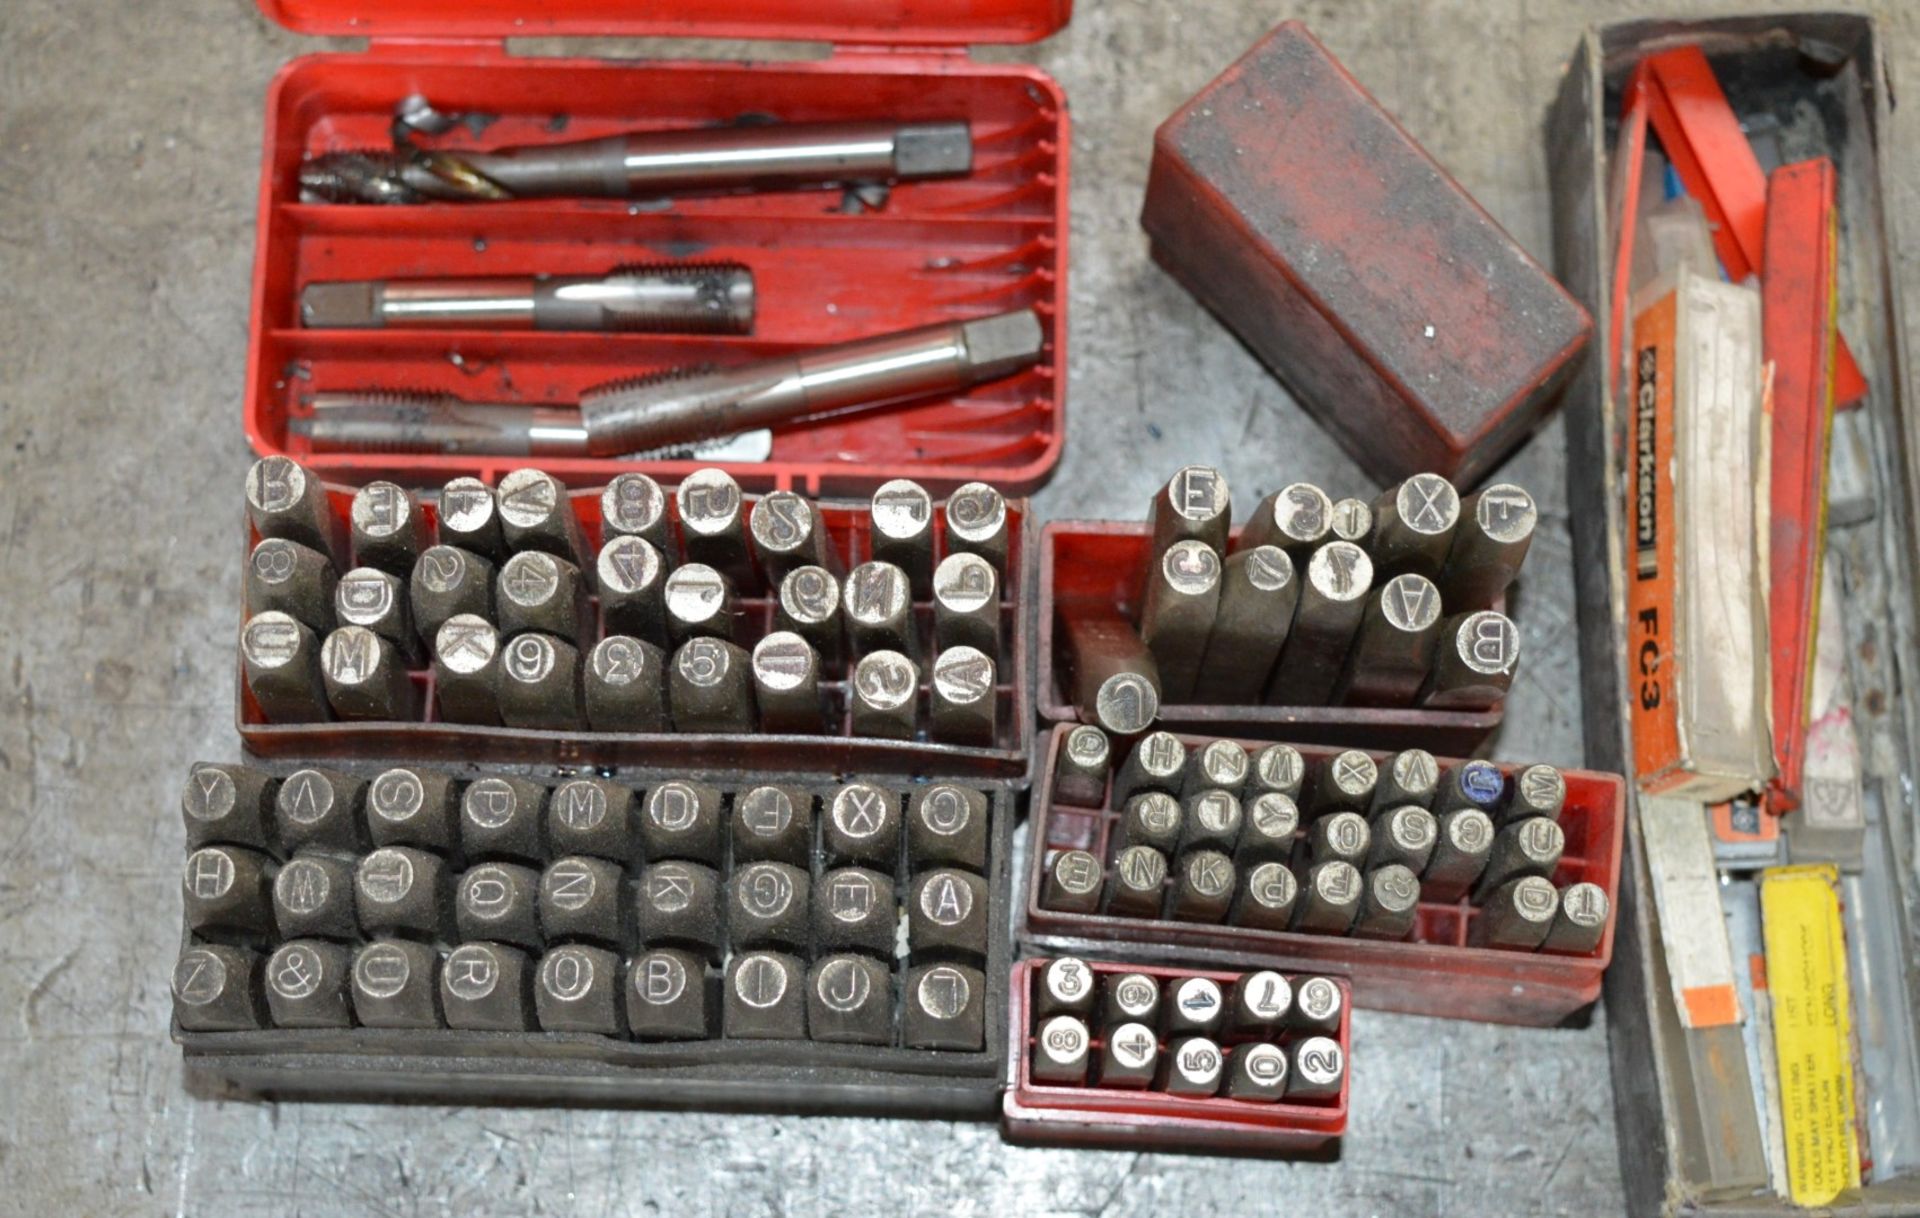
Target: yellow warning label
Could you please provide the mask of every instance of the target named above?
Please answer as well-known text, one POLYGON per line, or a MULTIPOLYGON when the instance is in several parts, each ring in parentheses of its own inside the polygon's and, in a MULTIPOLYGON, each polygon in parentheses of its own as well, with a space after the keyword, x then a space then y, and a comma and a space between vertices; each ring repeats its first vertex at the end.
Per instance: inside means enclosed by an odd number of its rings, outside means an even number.
POLYGON ((1848 981, 1843 930, 1838 897, 1838 870, 1830 865, 1775 868, 1763 872, 1761 890, 1767 981, 1771 995, 1790 1196, 1798 1206, 1822 1206, 1860 1181, 1855 1125, 1848 981))

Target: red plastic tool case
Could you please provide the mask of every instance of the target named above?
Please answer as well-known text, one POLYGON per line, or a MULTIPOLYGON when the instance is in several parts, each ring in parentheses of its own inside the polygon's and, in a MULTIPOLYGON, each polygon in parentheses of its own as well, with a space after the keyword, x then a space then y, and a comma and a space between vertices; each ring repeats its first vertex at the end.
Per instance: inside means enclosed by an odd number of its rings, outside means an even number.
MULTIPOLYGON (((239 732, 254 755, 302 758, 349 756, 564 764, 627 765, 639 763, 695 765, 724 769, 806 770, 1010 779, 1024 784, 1032 753, 1029 569, 1034 537, 1028 500, 1010 498, 1007 573, 1001 591, 1001 654, 997 656, 996 737, 990 744, 972 745, 853 736, 848 728, 844 678, 826 682, 838 726, 828 734, 803 735, 672 732, 622 733, 536 730, 439 721, 431 667, 410 670, 427 717, 403 721, 326 721, 275 723, 265 717, 236 665, 236 707, 239 732)), ((820 502, 834 548, 849 568, 866 559, 864 504, 820 502)), ((739 641, 748 646, 772 629, 773 601, 761 594, 738 599, 739 641)), ((591 550, 596 553, 602 536, 598 491, 574 492, 570 501, 591 550)), ((333 487, 329 504, 344 530, 352 493, 333 487)), ((932 638, 931 605, 923 600, 915 608, 922 637, 932 638)), ((249 527, 245 554, 262 539, 249 527)), ((436 503, 421 504, 429 521, 437 515, 436 503)), ((945 553, 943 520, 936 512, 936 523, 945 553)))
MULTIPOLYGON (((1103 1089, 1096 1086, 1060 1086, 1032 1080, 1031 1063, 1035 1032, 1030 1012, 1037 974, 1048 960, 1032 959, 1015 964, 1010 985, 1009 1053, 1010 1083, 1002 1102, 1002 1124, 1009 1137, 1025 1142, 1101 1146, 1124 1146, 1144 1150, 1179 1149, 1218 1153, 1297 1155, 1317 1151, 1340 1137, 1346 1129, 1353 1058, 1350 1037, 1351 993, 1342 981, 1341 1025, 1334 1037, 1348 1057, 1349 1069, 1337 1096, 1262 1104, 1222 1097, 1199 1099, 1153 1091, 1103 1089)), ((1238 980, 1239 973, 1151 966, 1095 960, 1088 963, 1097 974, 1144 973, 1162 982, 1201 975, 1225 984, 1238 980)))
MULTIPOLYGON (((1049 337, 1038 367, 956 397, 777 431, 770 461, 724 465, 749 491, 785 487, 820 495, 865 493, 889 477, 915 477, 937 492, 976 479, 1018 495, 1045 481, 1062 451, 1069 134, 1061 88, 1034 66, 973 62, 966 44, 1038 40, 1065 24, 1071 0, 767 0, 550 3, 412 0, 364 6, 341 0, 259 0, 269 17, 301 33, 368 36, 367 52, 306 55, 285 65, 268 91, 245 411, 247 435, 257 453, 287 452, 333 482, 357 484, 379 476, 428 486, 465 472, 491 478, 522 462, 433 455, 312 454, 286 427, 315 390, 383 388, 449 392, 475 399, 570 403, 592 385, 687 363, 731 363, 918 325, 1033 306, 1049 337), (798 121, 964 118, 972 123, 976 166, 970 177, 899 184, 878 211, 844 213, 840 192, 822 190, 657 201, 567 200, 387 207, 301 203, 296 174, 305 154, 388 143, 394 104, 418 92, 440 111, 497 115, 478 137, 463 126, 431 141, 449 147, 584 138, 634 129, 692 127, 751 117, 798 121), (396 276, 601 272, 623 262, 690 259, 745 261, 760 280, 756 333, 739 337, 588 333, 306 330, 297 325, 297 295, 309 281, 396 276), (625 60, 509 54, 507 36, 588 35, 798 38, 833 43, 827 58, 778 62, 625 60)), ((601 484, 620 469, 641 468, 670 483, 706 462, 545 459, 540 465, 575 487, 601 484)))
MULTIPOLYGON (((1067 726, 1060 726, 1047 743, 1030 815, 1031 835, 1020 932, 1023 942, 1054 954, 1098 950, 1123 957, 1200 962, 1235 968, 1269 967, 1335 973, 1350 979, 1357 1004, 1370 1008, 1528 1026, 1552 1026, 1596 1001, 1611 954, 1616 917, 1610 917, 1598 949, 1585 955, 1517 951, 1466 946, 1474 911, 1467 902, 1422 903, 1412 940, 1390 941, 1049 910, 1041 905, 1046 855, 1050 849, 1085 849, 1102 858, 1120 810, 1054 804, 1053 777, 1067 726)), ((1559 820, 1566 833, 1566 851, 1552 879, 1559 886, 1585 881, 1601 886, 1618 914, 1626 786, 1617 774, 1564 769, 1568 797, 1559 820)), ((1332 750, 1304 745, 1300 749, 1311 765, 1332 750)), ((1219 736, 1182 736, 1193 748, 1219 736)), ((1253 749, 1264 742, 1240 741, 1253 749)))
MULTIPOLYGON (((1503 703, 1484 711, 1455 711, 1402 708, 1185 704, 1163 704, 1154 726, 1168 730, 1266 738, 1291 742, 1391 749, 1421 747, 1437 752, 1471 755, 1501 722, 1503 703)), ((1057 650, 1057 611, 1075 601, 1113 607, 1130 617, 1140 596, 1149 529, 1145 522, 1051 521, 1040 530, 1036 692, 1042 722, 1073 722, 1079 714, 1062 682, 1063 655, 1057 650)))

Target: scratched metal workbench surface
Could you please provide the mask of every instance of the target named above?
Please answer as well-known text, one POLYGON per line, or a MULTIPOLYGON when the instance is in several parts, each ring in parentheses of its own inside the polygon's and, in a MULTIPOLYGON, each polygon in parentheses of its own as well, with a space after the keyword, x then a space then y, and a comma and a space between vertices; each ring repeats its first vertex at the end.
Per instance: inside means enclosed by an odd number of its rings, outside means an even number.
MULTIPOLYGON (((179 784, 191 759, 237 756, 231 703, 240 480, 249 460, 239 422, 262 90, 281 61, 322 45, 272 27, 247 0, 174 0, 136 10, 103 0, 8 0, 0 5, 0 1172, 0 1214, 511 1214, 813 1215, 896 1211, 920 1214, 1609 1214, 1622 1205, 1602 1015, 1579 1030, 1516 1030, 1363 1013, 1356 1018, 1351 1128, 1337 1162, 1304 1164, 1006 1147, 992 1125, 627 1112, 225 1103, 191 1098, 167 1032, 167 979, 178 936, 179 784)), ((1037 60, 1065 85, 1075 118, 1070 440, 1059 474, 1038 500, 1043 515, 1134 516, 1171 469, 1193 459, 1224 464, 1242 517, 1258 495, 1294 478, 1316 478, 1337 494, 1371 491, 1351 463, 1227 333, 1147 261, 1137 221, 1152 127, 1275 21, 1297 14, 1531 251, 1548 251, 1546 183, 1537 125, 1586 11, 1719 13, 1766 4, 1643 0, 1599 6, 1552 0, 1084 0, 1068 31, 1039 46, 983 54, 1037 60)), ((1581 756, 1560 428, 1553 424, 1503 471, 1539 495, 1545 516, 1519 599, 1525 661, 1497 755, 1577 764, 1581 756)), ((1885 13, 1897 85, 1920 79, 1920 5, 1885 13)), ((1893 217, 1911 214, 1920 177, 1911 118, 1893 130, 1893 217)), ((618 54, 768 54, 768 48, 624 45, 618 54)), ((1913 292, 1915 255, 1902 251, 1899 274, 1913 292)))

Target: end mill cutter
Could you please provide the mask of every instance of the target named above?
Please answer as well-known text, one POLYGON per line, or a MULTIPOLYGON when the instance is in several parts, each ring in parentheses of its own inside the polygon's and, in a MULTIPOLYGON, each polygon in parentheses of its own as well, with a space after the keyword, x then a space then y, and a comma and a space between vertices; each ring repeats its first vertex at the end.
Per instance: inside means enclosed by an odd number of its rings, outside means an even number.
POLYGON ((301 196, 320 202, 382 204, 503 201, 512 199, 574 197, 648 198, 681 193, 712 193, 784 189, 853 182, 896 181, 965 174, 972 170, 971 130, 965 121, 780 123, 640 132, 582 140, 503 147, 487 152, 409 147, 328 152, 308 158, 299 169, 301 196))
POLYGON ((829 412, 886 404, 943 393, 953 393, 1027 369, 1040 360, 1046 337, 1037 314, 1029 308, 968 321, 943 323, 716 370, 690 370, 605 387, 583 395, 579 413, 590 455, 614 455, 791 422, 829 412))
POLYGON ((301 293, 300 318, 307 328, 365 329, 480 328, 489 330, 594 331, 638 331, 745 334, 752 331, 755 301, 753 274, 739 264, 663 263, 618 266, 605 275, 565 276, 537 275, 349 281, 308 284, 301 293))

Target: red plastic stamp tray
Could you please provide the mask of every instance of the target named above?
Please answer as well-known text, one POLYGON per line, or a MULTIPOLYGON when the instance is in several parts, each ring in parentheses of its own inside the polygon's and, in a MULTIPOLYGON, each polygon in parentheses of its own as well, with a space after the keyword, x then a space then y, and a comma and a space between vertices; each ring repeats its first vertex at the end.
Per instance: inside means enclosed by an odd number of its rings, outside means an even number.
MULTIPOLYGON (((687 364, 740 362, 910 327, 1030 307, 1040 316, 1048 347, 1038 367, 951 397, 776 429, 769 460, 723 466, 748 489, 790 488, 817 495, 865 493, 889 477, 915 477, 937 491, 978 479, 1017 494, 1043 483, 1062 451, 1069 123, 1059 85, 1034 66, 972 61, 963 43, 1038 39, 1067 20, 1069 0, 992 0, 944 7, 892 0, 798 6, 767 0, 711 8, 684 0, 647 4, 402 3, 361 10, 334 0, 261 0, 269 16, 303 32, 372 36, 368 52, 306 55, 285 65, 268 90, 244 419, 255 451, 293 455, 328 480, 356 485, 377 477, 426 486, 466 472, 490 478, 526 460, 407 454, 317 454, 287 427, 314 391, 378 388, 450 393, 473 399, 567 404, 596 384, 687 364), (815 190, 660 201, 550 200, 393 206, 302 203, 296 177, 305 155, 388 143, 394 105, 414 93, 441 111, 493 115, 478 137, 464 125, 431 140, 435 147, 483 147, 765 119, 796 121, 967 119, 973 127, 974 171, 966 177, 897 184, 878 209, 843 211, 840 191, 815 190), (745 262, 758 277, 758 320, 752 336, 302 329, 296 316, 299 293, 309 282, 363 278, 603 272, 620 263, 688 260, 745 262), (811 37, 837 44, 825 60, 672 62, 508 54, 507 35, 591 34, 811 37)), ((673 482, 706 462, 554 457, 540 466, 581 488, 636 467, 673 482)))
MULTIPOLYGON (((1602 887, 1613 909, 1598 947, 1586 955, 1532 952, 1467 946, 1475 910, 1467 901, 1421 904, 1413 938, 1402 942, 1107 915, 1063 913, 1042 906, 1045 862, 1050 849, 1084 849, 1104 859, 1110 833, 1121 812, 1109 807, 1112 781, 1100 808, 1055 804, 1052 779, 1068 726, 1057 727, 1048 742, 1030 813, 1031 833, 1021 938, 1038 949, 1060 953, 1097 949, 1135 958, 1175 959, 1245 968, 1267 967, 1336 973, 1350 978, 1357 1004, 1374 1009, 1529 1026, 1551 1026, 1597 1000, 1611 954, 1617 911, 1625 812, 1625 784, 1617 774, 1562 769, 1568 793, 1559 821, 1566 837, 1565 852, 1552 879, 1559 888, 1582 880, 1602 887)), ((1309 766, 1335 749, 1298 745, 1309 766)), ((1187 736, 1182 741, 1195 747, 1219 736, 1187 736)), ((1265 741, 1242 741, 1255 748, 1265 741)))
MULTIPOLYGON (((1003 1128, 1011 1139, 1026 1142, 1257 1154, 1303 1155, 1325 1147, 1343 1134, 1347 1123, 1352 1062, 1350 1030, 1351 996, 1343 982, 1341 1019, 1335 1038, 1349 1064, 1338 1095, 1266 1104, 1223 1097, 1196 1098, 1149 1090, 1104 1089, 1096 1086, 1066 1086, 1035 1081, 1030 1075, 1035 1030, 1031 1013, 1033 990, 1046 960, 1025 960, 1015 965, 1009 989, 1009 1061, 1011 1082, 1002 1100, 1003 1128)), ((1200 976, 1228 985, 1241 974, 1103 961, 1088 961, 1095 974, 1104 977, 1122 973, 1143 973, 1163 982, 1200 976)), ((1094 1041, 1096 1055, 1101 1040, 1096 1030, 1094 1041)))
MULTIPOLYGON (((1387 749, 1419 747, 1455 755, 1472 755, 1502 721, 1502 706, 1485 711, 1440 711, 1415 708, 1177 704, 1162 704, 1155 726, 1169 730, 1280 741, 1387 749)), ((1062 607, 1076 602, 1109 606, 1132 618, 1140 595, 1150 526, 1142 522, 1092 521, 1050 521, 1041 531, 1039 545, 1039 607, 1036 685, 1040 718, 1050 722, 1072 722, 1080 718, 1062 681, 1063 654, 1056 652, 1057 616, 1062 607)))
MULTIPOLYGON (((1028 501, 1008 499, 1008 567, 1001 585, 1001 653, 997 658, 997 739, 991 747, 851 736, 843 678, 822 681, 830 711, 839 714, 836 734, 618 733, 538 730, 453 723, 437 720, 431 668, 419 667, 410 672, 426 717, 416 721, 268 722, 236 665, 237 727, 249 751, 263 757, 399 757, 429 761, 531 762, 552 764, 697 766, 728 770, 763 769, 1024 780, 1031 760, 1034 723, 1029 713, 1031 677, 1028 562, 1034 542, 1028 501)), ((833 546, 850 567, 867 559, 866 503, 819 502, 833 546)), ((736 599, 736 639, 748 647, 772 629, 773 601, 762 592, 736 599)), ((597 553, 600 540, 600 496, 596 489, 569 496, 591 553, 597 553)), ((345 522, 354 492, 330 485, 329 500, 337 520, 345 522)), ((916 603, 922 637, 931 638, 931 602, 916 603)), ((427 499, 420 502, 426 525, 437 527, 437 504, 427 499)), ((248 524, 243 559, 262 538, 248 524)), ((935 511, 936 537, 944 548, 944 513, 935 511)), ((597 598, 589 609, 597 621, 597 598)))

